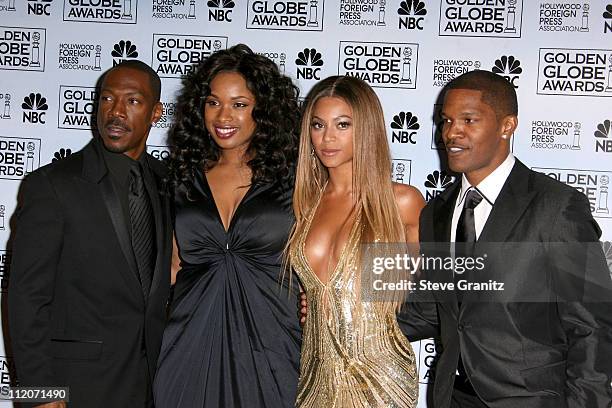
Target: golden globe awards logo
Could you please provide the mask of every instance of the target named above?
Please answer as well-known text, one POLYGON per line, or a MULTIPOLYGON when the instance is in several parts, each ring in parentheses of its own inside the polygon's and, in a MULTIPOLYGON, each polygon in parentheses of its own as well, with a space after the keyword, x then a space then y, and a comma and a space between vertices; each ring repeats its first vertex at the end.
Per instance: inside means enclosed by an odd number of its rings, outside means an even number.
POLYGON ((0 136, 0 179, 6 179, 17 180, 21 179, 26 175, 37 169, 40 164, 40 152, 41 140, 34 138, 20 138, 0 136))
POLYGON ((59 43, 58 60, 58 68, 64 70, 97 71, 101 71, 101 58, 102 48, 99 44, 73 43, 59 43))
POLYGON ((456 77, 472 70, 481 68, 481 62, 477 60, 447 59, 436 59, 433 63, 433 86, 438 87, 443 87, 450 81, 456 77))
POLYGON ((539 53, 537 94, 580 96, 601 96, 608 97, 612 96, 612 50, 590 49, 566 49, 540 48, 539 53))
POLYGON ((609 196, 610 182, 612 179, 612 172, 608 171, 602 171, 579 169, 547 168, 543 168, 533 167, 532 169, 575 188, 582 193, 588 198, 593 216, 597 218, 612 218, 610 210, 610 201, 609 196))
POLYGON ((210 0, 206 3, 209 9, 208 18, 209 21, 224 22, 232 22, 232 14, 235 4, 233 0, 210 0))
POLYGON ((103 23, 136 24, 137 0, 64 0, 63 21, 71 21, 103 23))
POLYGON ((493 37, 521 38, 521 32, 523 0, 441 0, 439 31, 439 36, 493 37))
POLYGON ((58 123, 58 128, 64 129, 91 130, 96 127, 96 103, 98 98, 98 94, 95 87, 72 86, 68 85, 60 85, 59 96, 58 123))
POLYGON ((152 18, 159 19, 170 19, 185 20, 196 19, 196 0, 152 0, 152 18))
POLYGON ((589 19, 590 5, 585 2, 547 2, 540 4, 539 11, 539 31, 554 32, 589 32, 589 19))
POLYGON ((405 144, 409 143, 414 145, 416 142, 417 130, 421 128, 417 117, 411 112, 400 112, 394 116, 390 126, 392 139, 392 143, 400 143, 405 144))
POLYGON ((193 70, 195 64, 199 63, 218 50, 227 48, 228 37, 171 34, 153 34, 152 67, 162 78, 180 78, 193 70))
POLYGON ((435 376, 436 360, 436 356, 442 352, 441 347, 437 347, 435 342, 433 339, 421 340, 417 343, 412 343, 417 360, 417 370, 419 374, 419 384, 433 384, 435 376))
POLYGON ((372 87, 387 88, 415 89, 417 81, 418 49, 418 44, 406 43, 354 42, 341 41, 339 45, 339 51, 338 74, 357 77, 369 83, 372 87))
POLYGON ((324 0, 248 0, 247 9, 247 20, 246 29, 286 30, 301 31, 323 31, 323 23, 324 0))
POLYGON ((176 102, 161 101, 162 105, 162 115, 159 120, 151 126, 155 129, 168 129, 172 126, 174 122, 174 118, 176 110, 176 102))
POLYGON ((595 151, 598 152, 612 153, 612 134, 611 130, 612 124, 611 120, 607 119, 598 124, 596 129, 594 133, 596 143, 595 146, 595 151))
POLYGON ((424 20, 427 13, 424 2, 419 0, 405 0, 400 2, 400 5, 397 11, 399 16, 398 28, 412 30, 416 29, 419 30, 424 30, 424 20))
POLYGON ((385 21, 386 13, 387 0, 340 0, 339 11, 339 24, 347 26, 367 26, 371 27, 378 26, 382 27, 387 25, 385 21))
POLYGON ((407 159, 392 159, 392 164, 391 168, 392 180, 394 182, 405 184, 410 184, 411 172, 411 160, 407 159))
POLYGON ((165 160, 169 159, 170 155, 170 150, 168 146, 162 145, 147 145, 146 148, 148 153, 155 158, 159 160, 165 160))
POLYGON ((10 70, 33 71, 44 71, 45 65, 46 30, 41 28, 7 27, 0 25, 0 69, 10 70))
POLYGON ((558 120, 535 120, 531 122, 531 149, 562 150, 581 150, 581 134, 582 126, 581 122, 576 121, 558 120))
POLYGON ((428 175, 424 183, 424 187, 426 188, 425 200, 429 201, 434 198, 442 192, 448 187, 455 181, 455 177, 442 170, 436 170, 428 175))

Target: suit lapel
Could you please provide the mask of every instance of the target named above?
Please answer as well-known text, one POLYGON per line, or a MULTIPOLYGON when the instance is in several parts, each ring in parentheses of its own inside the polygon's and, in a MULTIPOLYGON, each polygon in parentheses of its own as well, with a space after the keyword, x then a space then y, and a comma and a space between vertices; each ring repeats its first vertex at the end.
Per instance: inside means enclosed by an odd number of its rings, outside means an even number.
MULTIPOLYGON (((455 183, 437 197, 433 213, 434 223, 434 238, 437 246, 450 243, 452 218, 457 197, 460 191, 461 181, 460 177, 455 183)), ((456 317, 458 313, 457 297, 454 291, 448 290, 436 291, 435 296, 441 300, 440 305, 449 310, 450 314, 456 317)), ((436 252, 438 256, 449 256, 450 252, 448 254, 440 248, 436 252)), ((446 275, 440 277, 443 279, 436 279, 442 282, 453 282, 446 275)), ((443 270, 437 273, 444 273, 443 270)))
POLYGON ((522 216, 532 200, 535 196, 536 192, 529 190, 530 173, 528 168, 517 159, 515 165, 495 202, 492 210, 478 239, 479 242, 505 242, 513 228, 522 216))
POLYGON ((92 141, 84 151, 83 178, 90 182, 98 184, 106 208, 113 225, 116 236, 127 264, 129 268, 118 268, 134 294, 144 301, 141 286, 138 277, 137 266, 134 257, 126 221, 123 216, 123 213, 119 199, 114 188, 103 158, 101 154, 98 150, 100 147, 96 141, 92 141))

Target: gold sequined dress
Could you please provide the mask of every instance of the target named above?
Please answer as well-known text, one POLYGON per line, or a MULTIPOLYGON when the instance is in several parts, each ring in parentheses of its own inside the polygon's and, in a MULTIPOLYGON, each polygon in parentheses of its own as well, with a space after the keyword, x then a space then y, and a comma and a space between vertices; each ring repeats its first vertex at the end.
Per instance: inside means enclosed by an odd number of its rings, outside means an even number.
POLYGON ((415 358, 411 345, 400 330, 393 311, 384 312, 373 303, 359 301, 357 292, 358 278, 357 258, 362 225, 358 216, 355 221, 336 267, 330 276, 329 282, 325 284, 317 277, 309 265, 304 253, 305 242, 315 210, 302 231, 298 232, 298 239, 290 254, 291 264, 299 277, 307 294, 308 308, 303 334, 300 374, 296 407, 331 408, 365 407, 372 408, 392 407, 413 408, 417 405, 418 387, 415 358))

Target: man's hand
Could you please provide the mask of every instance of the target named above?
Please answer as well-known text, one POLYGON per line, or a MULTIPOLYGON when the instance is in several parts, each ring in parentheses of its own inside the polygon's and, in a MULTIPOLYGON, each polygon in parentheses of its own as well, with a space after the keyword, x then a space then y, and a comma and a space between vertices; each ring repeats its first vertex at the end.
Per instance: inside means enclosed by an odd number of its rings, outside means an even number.
POLYGON ((307 309, 307 302, 306 293, 304 292, 300 292, 300 300, 298 305, 299 307, 299 311, 298 315, 300 324, 303 327, 306 321, 307 309))

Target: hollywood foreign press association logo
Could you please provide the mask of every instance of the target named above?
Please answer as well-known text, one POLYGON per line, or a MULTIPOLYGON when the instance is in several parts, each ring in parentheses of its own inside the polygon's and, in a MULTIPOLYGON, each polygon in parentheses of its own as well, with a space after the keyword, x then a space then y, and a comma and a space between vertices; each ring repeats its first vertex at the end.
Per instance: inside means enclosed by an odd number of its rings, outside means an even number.
POLYGON ((24 97, 23 102, 21 106, 23 110, 22 121, 24 123, 28 122, 34 124, 46 124, 46 112, 48 109, 47 99, 39 93, 32 92, 28 95, 24 97))
POLYGON ((139 55, 136 45, 129 40, 120 40, 118 43, 114 44, 113 49, 111 52, 111 56, 113 57, 113 67, 119 64, 123 61, 129 59, 137 59, 139 55))
POLYGON ((196 19, 196 0, 172 0, 152 0, 152 18, 159 19, 170 19, 185 20, 196 19))
POLYGON ((433 61, 433 87, 443 87, 450 81, 456 77, 472 70, 477 70, 481 68, 481 62, 477 60, 444 59, 440 58, 433 61))
POLYGON ((612 97, 612 50, 600 49, 569 49, 541 48, 539 52, 538 75, 538 85, 537 94, 552 95, 585 96, 591 96, 612 97))
POLYGON ((26 175, 32 172, 38 168, 40 164, 40 152, 41 140, 36 138, 21 138, 0 136, 0 179, 20 180, 26 175))
POLYGON ((592 214, 596 218, 612 218, 610 210, 609 195, 610 182, 612 178, 612 171, 606 171, 579 169, 553 168, 543 168, 533 167, 532 169, 542 173, 556 180, 564 183, 576 189, 585 195, 589 201, 592 214))
POLYGON ((256 53, 269 59, 275 63, 278 67, 280 72, 285 75, 286 70, 287 56, 286 52, 270 50, 262 51, 256 53))
POLYGON ((439 27, 439 36, 447 36, 521 38, 523 0, 482 0, 477 1, 457 0, 441 0, 439 27))
POLYGON ((519 79, 519 75, 523 72, 520 61, 511 55, 508 56, 504 55, 495 61, 494 65, 491 70, 492 72, 504 77, 506 79, 515 87, 513 88, 518 88, 517 80, 519 79))
POLYGON ((9 70, 34 71, 44 71, 45 67, 46 30, 41 28, 12 27, 0 26, 0 69, 9 70))
POLYGON ((417 116, 413 115, 412 112, 401 112, 394 116, 390 125, 392 137, 392 143, 400 143, 405 144, 409 143, 413 145, 417 143, 416 139, 417 131, 420 127, 417 116))
POLYGON ((208 16, 208 21, 225 22, 232 22, 232 14, 235 4, 233 0, 210 0, 206 3, 209 9, 208 16))
POLYGON ((247 9, 247 20, 246 29, 253 29, 282 30, 301 31, 323 31, 324 0, 248 0, 247 9))
POLYGON ((12 12, 16 11, 15 2, 15 0, 0 0, 0 12, 12 12))
POLYGON ((196 65, 203 61, 214 52, 227 48, 228 38, 226 37, 193 35, 171 34, 153 34, 152 61, 152 68, 163 78, 180 78, 193 70, 196 65))
POLYGON ((94 71, 101 71, 101 61, 102 45, 96 44, 98 45, 82 43, 59 43, 58 60, 58 68, 65 70, 94 71))
POLYGON ((360 78, 373 87, 387 88, 416 89, 419 44, 409 43, 397 43, 341 41, 339 47, 338 74, 360 78))
POLYGON ((392 159, 391 169, 392 181, 395 182, 405 184, 410 184, 411 174, 411 160, 407 159, 392 159))
POLYGON ((598 152, 612 153, 612 137, 611 130, 612 124, 611 120, 607 119, 602 122, 598 124, 596 130, 594 134, 596 142, 596 146, 595 151, 598 152))
POLYGON ((612 33, 612 4, 607 4, 606 7, 605 11, 603 12, 604 24, 604 33, 612 33))
POLYGON ((4 93, 0 92, 0 119, 11 119, 11 99, 12 97, 10 93, 4 93))
POLYGON ((386 26, 386 12, 387 0, 370 0, 366 1, 344 0, 340 0, 339 5, 339 19, 338 24, 346 26, 365 27, 382 27, 386 26))
POLYGON ((590 5, 586 2, 582 3, 577 1, 570 3, 561 3, 557 2, 545 3, 541 3, 539 9, 539 31, 550 32, 589 32, 589 19, 590 5))
POLYGON ((423 1, 417 0, 405 0, 400 2, 400 5, 397 11, 399 16, 398 29, 418 30, 424 30, 424 21, 427 10, 423 1))
POLYGON ((579 121, 574 122, 566 120, 535 120, 531 122, 531 149, 562 150, 581 150, 581 144, 580 146, 582 125, 579 121))
POLYGON ((136 24, 137 18, 138 0, 64 0, 63 21, 69 21, 103 23, 136 24))
POLYGON ((426 194, 425 198, 427 202, 434 198, 442 192, 448 187, 455 181, 455 177, 449 174, 443 170, 436 170, 431 173, 427 175, 426 180, 424 183, 424 187, 426 188, 426 194))
POLYGON ((53 0, 28 0, 27 15, 46 16, 51 16, 51 11, 50 7, 53 0))
POLYGON ((170 158, 170 149, 168 146, 162 145, 147 145, 146 148, 148 153, 154 158, 162 161, 167 160, 170 158))
POLYGON ((310 80, 321 80, 321 70, 324 63, 321 53, 314 48, 304 48, 303 50, 298 52, 295 62, 297 69, 297 79, 310 80))
POLYGON ((159 120, 152 125, 152 128, 157 129, 167 129, 171 128, 174 123, 174 117, 176 110, 176 103, 174 102, 161 101, 162 105, 162 114, 159 120))

